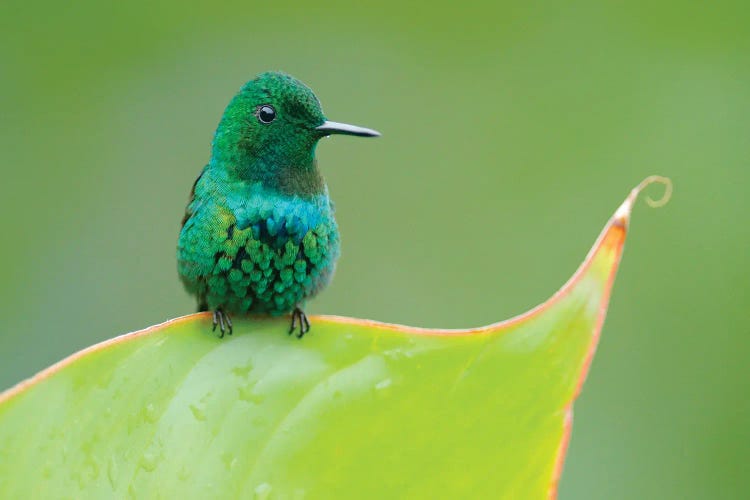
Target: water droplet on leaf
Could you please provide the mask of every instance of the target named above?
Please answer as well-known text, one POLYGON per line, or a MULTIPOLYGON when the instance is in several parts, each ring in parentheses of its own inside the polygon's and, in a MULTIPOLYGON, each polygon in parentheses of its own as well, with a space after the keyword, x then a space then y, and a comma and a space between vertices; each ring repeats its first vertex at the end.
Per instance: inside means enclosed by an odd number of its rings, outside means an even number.
POLYGON ((391 386, 392 382, 390 378, 386 378, 375 385, 375 389, 378 390, 382 390, 387 388, 391 386))
POLYGON ((254 498, 257 500, 267 500, 270 495, 272 490, 272 486, 268 483, 262 483, 255 488, 254 493, 254 498))
POLYGON ((196 405, 190 405, 189 407, 195 419, 199 420, 200 421, 205 421, 206 419, 205 410, 202 408, 196 405))

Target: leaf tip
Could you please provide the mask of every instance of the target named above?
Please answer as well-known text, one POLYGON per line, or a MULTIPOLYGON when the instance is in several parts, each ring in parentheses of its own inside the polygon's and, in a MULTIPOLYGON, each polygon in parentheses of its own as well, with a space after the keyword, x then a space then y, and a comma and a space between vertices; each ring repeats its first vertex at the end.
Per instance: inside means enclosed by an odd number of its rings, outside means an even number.
POLYGON ((650 207, 656 208, 661 207, 667 204, 671 198, 673 190, 672 182, 670 178, 658 175, 651 175, 642 180, 632 191, 615 213, 613 218, 615 223, 623 226, 627 226, 634 203, 643 190, 648 186, 655 183, 659 183, 664 185, 664 192, 660 199, 654 199, 648 196, 644 199, 650 207))
POLYGON ((657 200, 647 196, 646 201, 649 206, 653 208, 661 207, 667 204, 671 198, 673 189, 673 185, 671 179, 667 177, 657 175, 653 175, 644 179, 634 190, 635 194, 631 194, 631 196, 637 197, 642 190, 649 185, 655 183, 660 183, 664 185, 664 192, 661 198, 657 200))

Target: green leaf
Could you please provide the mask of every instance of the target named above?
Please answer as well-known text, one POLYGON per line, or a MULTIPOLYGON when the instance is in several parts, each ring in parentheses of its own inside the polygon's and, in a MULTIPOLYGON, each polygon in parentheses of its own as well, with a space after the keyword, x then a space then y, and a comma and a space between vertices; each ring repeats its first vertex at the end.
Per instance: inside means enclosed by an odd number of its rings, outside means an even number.
POLYGON ((209 314, 191 315, 96 345, 68 358, 0 396, 0 498, 110 497, 163 498, 534 498, 554 496, 570 429, 571 409, 593 355, 625 237, 630 210, 639 191, 652 177, 635 189, 606 226, 589 255, 571 280, 547 302, 516 318, 477 329, 459 330, 429 330, 330 316, 311 317, 313 331, 301 340, 287 335, 288 319, 235 319, 235 335, 221 339, 211 334, 209 314))

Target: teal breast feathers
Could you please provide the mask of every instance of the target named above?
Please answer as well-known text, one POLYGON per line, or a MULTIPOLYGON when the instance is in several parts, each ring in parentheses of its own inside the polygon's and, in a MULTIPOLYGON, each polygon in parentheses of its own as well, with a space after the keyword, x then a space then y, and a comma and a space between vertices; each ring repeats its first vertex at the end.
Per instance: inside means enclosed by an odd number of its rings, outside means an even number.
POLYGON ((197 295, 201 309, 222 309, 230 313, 256 312, 277 315, 286 313, 325 286, 331 279, 339 253, 339 236, 330 201, 327 193, 307 199, 301 197, 269 193, 261 185, 254 185, 245 190, 234 189, 222 196, 205 197, 203 191, 208 188, 208 180, 200 179, 196 185, 194 198, 188 207, 188 214, 178 242, 179 273, 188 290, 197 295))

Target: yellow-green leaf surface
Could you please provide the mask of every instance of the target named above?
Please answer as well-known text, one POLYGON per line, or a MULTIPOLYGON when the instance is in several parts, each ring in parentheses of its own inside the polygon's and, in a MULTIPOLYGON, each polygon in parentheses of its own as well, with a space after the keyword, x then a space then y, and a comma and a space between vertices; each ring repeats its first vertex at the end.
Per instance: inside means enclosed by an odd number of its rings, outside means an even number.
POLYGON ((630 210, 639 190, 649 179, 636 188, 611 218, 583 264, 565 286, 547 302, 518 317, 481 328, 462 330, 428 330, 332 316, 311 317, 313 331, 301 340, 286 334, 289 319, 236 319, 233 336, 220 339, 212 334, 209 314, 195 314, 107 341, 78 353, 0 395, 0 498, 510 498, 554 498, 571 425, 571 407, 589 366, 605 314, 610 291, 623 246, 630 210))

